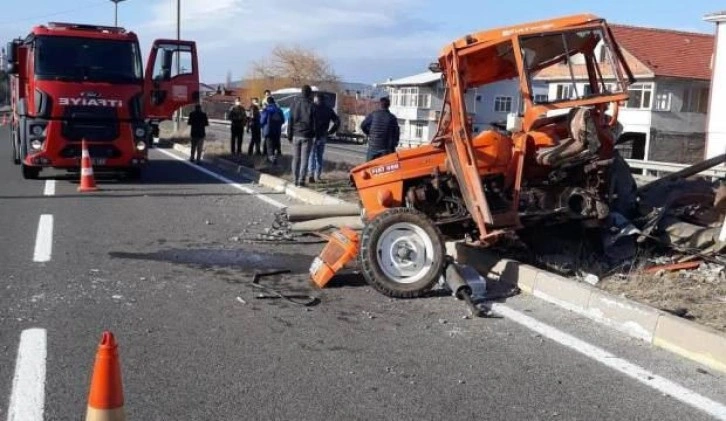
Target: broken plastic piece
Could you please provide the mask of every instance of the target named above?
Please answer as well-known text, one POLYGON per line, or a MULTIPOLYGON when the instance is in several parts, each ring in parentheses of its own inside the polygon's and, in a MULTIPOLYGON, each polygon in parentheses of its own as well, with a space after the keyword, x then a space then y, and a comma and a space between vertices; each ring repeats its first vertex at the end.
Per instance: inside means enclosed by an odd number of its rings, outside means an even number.
POLYGON ((670 272, 684 270, 690 270, 699 268, 702 262, 703 261, 694 261, 679 263, 661 265, 657 265, 649 268, 645 272, 649 274, 654 274, 663 271, 668 271, 670 272))

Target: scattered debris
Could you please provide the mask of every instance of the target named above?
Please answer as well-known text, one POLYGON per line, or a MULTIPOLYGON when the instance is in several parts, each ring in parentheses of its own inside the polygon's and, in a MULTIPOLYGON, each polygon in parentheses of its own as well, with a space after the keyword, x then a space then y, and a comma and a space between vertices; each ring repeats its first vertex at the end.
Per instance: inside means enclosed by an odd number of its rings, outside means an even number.
POLYGON ((248 303, 245 300, 238 296, 237 295, 236 300, 242 304, 246 305, 248 303))
POLYGON ((584 278, 583 277, 583 281, 589 284, 594 286, 596 285, 600 282, 600 278, 596 275, 592 274, 586 274, 584 278))
POLYGON ((689 262, 686 262, 669 264, 652 266, 645 271, 645 273, 654 274, 658 274, 664 272, 686 270, 695 269, 699 268, 702 262, 700 261, 693 261, 689 262))

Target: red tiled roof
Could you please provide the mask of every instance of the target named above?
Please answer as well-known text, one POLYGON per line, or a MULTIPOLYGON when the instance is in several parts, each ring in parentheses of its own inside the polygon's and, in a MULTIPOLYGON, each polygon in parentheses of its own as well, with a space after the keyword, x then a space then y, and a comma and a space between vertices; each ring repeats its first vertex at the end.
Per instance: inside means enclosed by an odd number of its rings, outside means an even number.
POLYGON ((638 27, 615 24, 611 24, 610 27, 617 42, 624 49, 653 71, 656 76, 663 76, 709 80, 712 76, 710 67, 715 41, 713 35, 664 29, 638 27))

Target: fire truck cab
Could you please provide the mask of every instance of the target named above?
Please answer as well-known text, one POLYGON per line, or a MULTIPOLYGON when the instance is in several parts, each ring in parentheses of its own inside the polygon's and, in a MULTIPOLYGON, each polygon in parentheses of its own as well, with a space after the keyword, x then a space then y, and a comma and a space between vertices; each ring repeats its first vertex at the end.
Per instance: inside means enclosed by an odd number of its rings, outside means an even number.
POLYGON ((171 118, 174 111, 185 105, 199 101, 199 75, 196 45, 193 41, 156 40, 150 50, 145 73, 137 35, 122 28, 68 23, 51 23, 34 27, 26 38, 13 40, 7 47, 12 109, 12 147, 14 163, 20 166, 25 179, 35 179, 43 168, 80 169, 81 141, 85 138, 95 169, 121 171, 136 179, 147 162, 152 133, 160 121, 171 118))

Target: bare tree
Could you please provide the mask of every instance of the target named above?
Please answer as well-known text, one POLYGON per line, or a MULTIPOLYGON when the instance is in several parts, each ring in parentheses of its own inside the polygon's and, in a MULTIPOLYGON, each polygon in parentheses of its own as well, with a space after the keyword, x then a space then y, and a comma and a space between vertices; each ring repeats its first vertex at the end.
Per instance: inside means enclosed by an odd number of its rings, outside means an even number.
POLYGON ((338 90, 339 78, 326 58, 313 51, 297 46, 285 46, 279 45, 272 50, 269 56, 251 64, 247 86, 251 94, 260 95, 264 89, 276 89, 287 86, 300 86, 304 84, 314 85, 327 90, 338 90))

